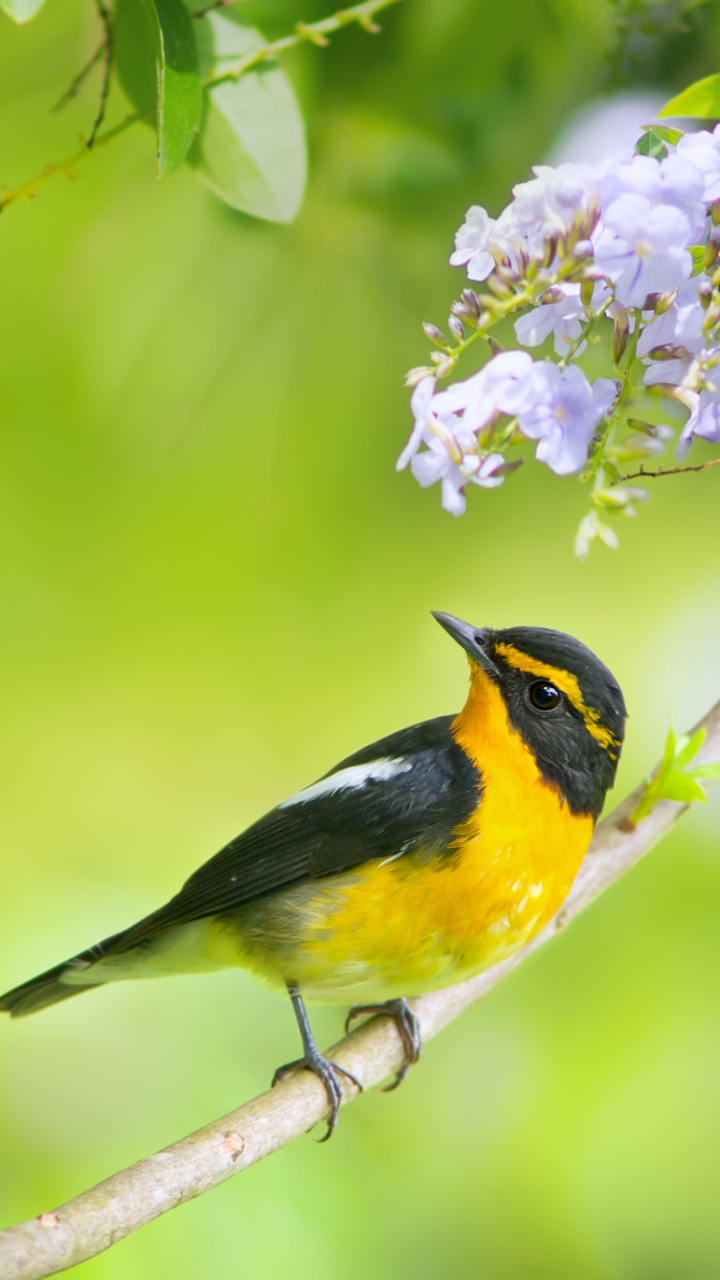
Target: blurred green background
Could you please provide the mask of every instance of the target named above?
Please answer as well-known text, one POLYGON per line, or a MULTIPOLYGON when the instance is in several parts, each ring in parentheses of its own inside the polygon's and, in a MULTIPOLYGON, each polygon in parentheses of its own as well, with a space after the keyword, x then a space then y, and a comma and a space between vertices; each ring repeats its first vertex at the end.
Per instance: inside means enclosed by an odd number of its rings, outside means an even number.
MULTIPOLYGON (((381 37, 344 31, 328 50, 303 49, 288 64, 308 117, 312 174, 306 205, 293 227, 263 225, 223 208, 185 169, 160 186, 154 179, 151 134, 138 128, 86 162, 76 184, 58 178, 31 204, 12 207, 0 221, 0 663, 3 713, 0 728, 0 989, 5 989, 150 911, 174 892, 188 873, 255 817, 352 750, 402 725, 460 707, 466 680, 462 656, 428 617, 438 607, 489 625, 538 624, 569 630, 594 647, 622 681, 632 718, 616 798, 657 757, 670 716, 683 729, 720 695, 718 473, 667 480, 636 522, 623 523, 620 553, 597 547, 580 567, 570 547, 586 498, 580 487, 529 465, 497 493, 472 492, 463 520, 440 511, 439 494, 392 470, 411 423, 401 374, 427 356, 419 321, 443 321, 462 278, 444 265, 467 203, 478 200, 497 210, 575 111, 604 90, 613 10, 601 0, 409 0, 384 15, 381 37)), ((80 1268, 87 1280, 210 1276, 517 1280, 697 1280, 718 1276, 720 1107, 720 875, 718 807, 698 812, 564 935, 434 1041, 397 1095, 370 1094, 346 1112, 329 1147, 305 1139, 80 1268)), ((112 986, 22 1022, 0 1021, 0 1221, 5 1224, 48 1208, 265 1089, 275 1065, 297 1055, 297 1035, 288 1004, 241 973, 112 986)), ((97 40, 92 10, 75 0, 53 0, 30 28, 0 24, 0 178, 9 188, 70 151, 93 117, 94 87, 60 116, 48 111, 97 40)), ((717 69, 720 27, 714 3, 694 13, 688 35, 652 45, 634 80, 668 92, 717 69)), ((272 35, 327 11, 319 0, 249 0, 244 12, 272 35)), ((338 1037, 341 1012, 319 1008, 314 1019, 321 1044, 338 1037)), ((117 90, 110 119, 125 110, 117 90)))

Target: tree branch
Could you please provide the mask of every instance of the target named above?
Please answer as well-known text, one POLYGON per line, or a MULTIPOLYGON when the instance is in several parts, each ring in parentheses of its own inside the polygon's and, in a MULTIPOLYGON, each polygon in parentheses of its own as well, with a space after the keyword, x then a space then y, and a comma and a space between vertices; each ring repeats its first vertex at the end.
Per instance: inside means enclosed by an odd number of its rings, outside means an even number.
MULTIPOLYGON (((261 1096, 158 1153, 118 1173, 52 1211, 0 1232, 0 1274, 4 1280, 40 1280, 95 1256, 155 1218, 214 1187, 310 1130, 324 1115, 328 1105, 322 1085, 309 1072, 301 1071, 261 1096)), ((690 806, 663 800, 630 832, 624 828, 644 792, 643 783, 601 822, 565 905, 534 941, 491 970, 457 986, 423 995, 412 1002, 426 1042, 567 925, 588 904, 633 865, 663 837, 690 806)), ((365 1088, 377 1085, 400 1067, 404 1051, 392 1020, 378 1016, 332 1048, 329 1056, 360 1079, 365 1088)), ((720 702, 699 725, 708 732, 696 759, 700 764, 720 759, 720 702)), ((358 1092, 346 1085, 345 1103, 358 1092)))
POLYGON ((720 465, 720 459, 713 459, 697 465, 685 465, 668 468, 660 468, 655 471, 647 471, 641 463, 639 470, 619 477, 618 483, 623 483, 629 480, 639 478, 646 479, 693 472, 700 472, 716 465, 720 465))

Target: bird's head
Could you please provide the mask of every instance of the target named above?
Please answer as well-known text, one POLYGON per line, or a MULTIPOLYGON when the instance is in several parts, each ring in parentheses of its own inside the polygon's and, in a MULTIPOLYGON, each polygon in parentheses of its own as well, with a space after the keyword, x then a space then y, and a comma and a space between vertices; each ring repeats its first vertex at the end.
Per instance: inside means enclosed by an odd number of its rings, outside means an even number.
POLYGON ((494 730, 487 720, 503 717, 511 729, 519 732, 533 756, 544 780, 557 788, 573 812, 598 816, 608 789, 612 786, 623 741, 626 712, 622 691, 610 671, 587 647, 569 635, 543 628, 519 627, 497 630, 476 627, 444 612, 432 615, 468 653, 471 671, 471 688, 468 710, 483 719, 482 731, 494 730))

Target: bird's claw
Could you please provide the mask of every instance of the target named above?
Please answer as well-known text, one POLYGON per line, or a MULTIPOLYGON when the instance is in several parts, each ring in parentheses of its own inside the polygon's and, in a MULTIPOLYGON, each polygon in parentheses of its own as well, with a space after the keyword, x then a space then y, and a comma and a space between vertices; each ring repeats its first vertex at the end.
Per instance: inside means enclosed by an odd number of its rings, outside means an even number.
POLYGON ((417 1062, 422 1052, 422 1044, 419 1020, 404 997, 387 1001, 382 1003, 352 1006, 347 1015, 345 1023, 345 1032, 349 1031, 351 1022, 362 1016, 386 1015, 393 1018, 403 1043, 405 1054, 405 1058, 393 1081, 381 1091, 388 1092, 394 1090, 405 1078, 411 1065, 417 1062))
POLYGON ((324 1086, 330 1109, 327 1119, 327 1128, 325 1134, 317 1141, 325 1143, 331 1136, 336 1126, 343 1097, 343 1089, 339 1077, 343 1076, 353 1084, 359 1092, 363 1092, 363 1085, 353 1074, 336 1063, 326 1059, 319 1053, 283 1065, 276 1069, 272 1081, 272 1088, 288 1075, 303 1068, 308 1069, 316 1075, 324 1086))

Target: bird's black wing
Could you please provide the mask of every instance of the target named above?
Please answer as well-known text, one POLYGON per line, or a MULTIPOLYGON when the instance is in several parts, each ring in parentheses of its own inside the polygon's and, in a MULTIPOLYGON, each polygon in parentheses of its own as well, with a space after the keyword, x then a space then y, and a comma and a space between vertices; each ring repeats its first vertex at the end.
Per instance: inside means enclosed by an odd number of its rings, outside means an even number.
POLYGON ((168 927, 213 915, 231 913, 243 905, 289 885, 346 871, 369 860, 398 856, 418 847, 440 853, 446 847, 452 830, 465 820, 478 804, 481 781, 478 771, 452 737, 449 715, 397 732, 343 760, 320 781, 272 810, 229 844, 191 876, 175 899, 117 939, 118 951, 140 944, 168 927))

